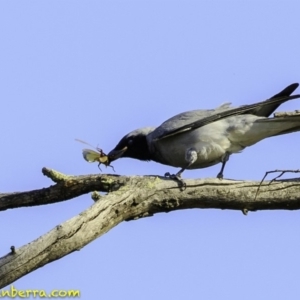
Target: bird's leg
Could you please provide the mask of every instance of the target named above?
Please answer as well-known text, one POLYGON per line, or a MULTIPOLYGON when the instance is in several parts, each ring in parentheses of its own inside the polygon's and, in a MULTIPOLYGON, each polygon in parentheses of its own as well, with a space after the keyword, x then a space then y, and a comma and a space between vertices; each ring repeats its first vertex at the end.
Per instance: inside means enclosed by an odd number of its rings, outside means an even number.
POLYGON ((168 177, 177 181, 181 183, 182 187, 186 185, 182 179, 181 178, 181 174, 193 164, 197 159, 197 153, 195 149, 193 148, 191 148, 186 151, 185 160, 187 161, 187 165, 179 170, 180 171, 175 174, 170 174, 169 172, 165 173, 165 177, 168 177))
POLYGON ((226 163, 229 159, 230 154, 228 152, 224 152, 226 153, 222 156, 221 160, 222 164, 221 169, 217 176, 217 178, 222 179, 223 179, 223 173, 226 163))

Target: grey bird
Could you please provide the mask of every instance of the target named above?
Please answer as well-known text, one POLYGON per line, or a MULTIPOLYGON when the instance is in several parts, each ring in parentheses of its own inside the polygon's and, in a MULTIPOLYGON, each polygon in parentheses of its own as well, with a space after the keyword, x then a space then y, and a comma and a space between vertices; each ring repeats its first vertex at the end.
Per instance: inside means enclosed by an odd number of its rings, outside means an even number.
POLYGON ((267 100, 253 104, 232 108, 229 103, 224 104, 214 109, 208 110, 194 110, 181 113, 167 120, 158 127, 147 127, 135 130, 125 135, 108 155, 111 161, 115 160, 122 157, 127 157, 147 161, 152 160, 165 165, 181 168, 177 174, 166 173, 165 176, 180 180, 182 172, 187 169, 192 169, 205 168, 222 162, 221 170, 216 177, 223 178, 223 173, 225 165, 231 154, 240 152, 245 148, 254 144, 266 138, 278 135, 300 131, 300 115, 291 115, 279 117, 269 117, 280 105, 289 100, 300 98, 300 95, 291 95, 300 84, 294 82, 279 93, 267 100))

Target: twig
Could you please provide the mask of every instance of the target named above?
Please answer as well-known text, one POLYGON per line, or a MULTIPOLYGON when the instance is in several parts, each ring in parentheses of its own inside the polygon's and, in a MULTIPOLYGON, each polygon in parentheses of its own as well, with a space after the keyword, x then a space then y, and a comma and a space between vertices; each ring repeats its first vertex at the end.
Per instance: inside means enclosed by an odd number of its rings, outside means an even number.
POLYGON ((300 114, 300 110, 294 110, 296 111, 286 112, 275 112, 274 115, 275 119, 277 117, 284 117, 291 116, 295 116, 300 114))
POLYGON ((257 196, 264 180, 269 174, 274 173, 280 172, 280 174, 271 180, 268 184, 269 185, 275 181, 279 178, 284 174, 288 172, 291 173, 299 173, 300 171, 300 169, 296 170, 279 170, 267 171, 262 179, 256 192, 256 194, 254 200, 256 200, 257 196))
POLYGON ((15 246, 11 246, 10 248, 11 250, 11 254, 15 254, 16 253, 15 250, 15 246))
POLYGON ((68 180, 71 176, 69 176, 59 172, 52 169, 49 169, 45 167, 42 170, 42 172, 43 174, 51 179, 56 183, 68 180))

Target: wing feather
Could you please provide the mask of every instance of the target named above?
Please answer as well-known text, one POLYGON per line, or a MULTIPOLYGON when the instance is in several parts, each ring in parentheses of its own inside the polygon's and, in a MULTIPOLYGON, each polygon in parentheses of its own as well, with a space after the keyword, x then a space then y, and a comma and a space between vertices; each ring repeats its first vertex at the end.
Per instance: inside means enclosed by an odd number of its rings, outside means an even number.
MULTIPOLYGON (((250 114, 257 115, 256 112, 260 112, 263 107, 274 105, 278 105, 275 109, 282 103, 289 100, 300 98, 299 94, 295 95, 278 97, 275 98, 273 97, 267 100, 250 105, 246 105, 231 109, 226 106, 224 110, 220 109, 203 111, 201 110, 197 111, 193 111, 180 114, 168 120, 155 130, 154 137, 153 135, 154 140, 160 140, 172 136, 196 129, 225 118, 237 115, 246 114, 250 114), (191 118, 188 118, 190 114, 191 118), (176 122, 174 121, 176 118, 176 122)), ((290 85, 292 86, 296 84, 290 85)))

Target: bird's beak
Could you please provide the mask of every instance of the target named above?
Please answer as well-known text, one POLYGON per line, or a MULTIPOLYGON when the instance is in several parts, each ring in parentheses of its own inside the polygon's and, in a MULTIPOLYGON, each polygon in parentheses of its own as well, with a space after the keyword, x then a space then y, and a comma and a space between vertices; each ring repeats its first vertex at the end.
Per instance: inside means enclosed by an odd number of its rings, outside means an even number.
POLYGON ((127 149, 127 147, 126 145, 123 149, 119 150, 115 150, 115 149, 109 152, 107 156, 108 156, 110 161, 112 161, 116 160, 121 157, 122 157, 122 156, 127 149))

